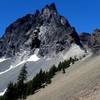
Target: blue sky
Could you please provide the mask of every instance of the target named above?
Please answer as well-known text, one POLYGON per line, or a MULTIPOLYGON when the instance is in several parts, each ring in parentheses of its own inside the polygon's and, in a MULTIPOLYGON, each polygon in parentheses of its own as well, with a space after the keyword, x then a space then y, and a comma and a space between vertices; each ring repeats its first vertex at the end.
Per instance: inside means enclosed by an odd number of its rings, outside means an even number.
POLYGON ((100 0, 0 0, 0 35, 1 37, 3 33, 4 35, 5 28, 14 21, 18 18, 19 18, 25 15, 26 14, 30 13, 34 13, 36 9, 40 9, 39 10, 43 8, 46 4, 51 4, 49 3, 55 2, 55 3, 60 14, 64 16, 69 20, 70 24, 76 28, 77 32, 79 32, 79 33, 84 31, 87 32, 91 32, 96 28, 100 28, 100 0))

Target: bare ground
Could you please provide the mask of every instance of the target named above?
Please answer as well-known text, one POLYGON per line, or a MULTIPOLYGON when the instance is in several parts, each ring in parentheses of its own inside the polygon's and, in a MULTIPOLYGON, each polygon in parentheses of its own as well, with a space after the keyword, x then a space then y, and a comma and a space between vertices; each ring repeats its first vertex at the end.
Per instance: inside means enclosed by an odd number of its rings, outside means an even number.
POLYGON ((27 100, 100 100, 100 56, 96 57, 94 57, 88 58, 82 61, 80 61, 73 65, 69 68, 66 70, 66 74, 58 73, 57 74, 53 79, 51 84, 47 86, 43 89, 39 89, 41 90, 35 94, 28 97, 27 100))

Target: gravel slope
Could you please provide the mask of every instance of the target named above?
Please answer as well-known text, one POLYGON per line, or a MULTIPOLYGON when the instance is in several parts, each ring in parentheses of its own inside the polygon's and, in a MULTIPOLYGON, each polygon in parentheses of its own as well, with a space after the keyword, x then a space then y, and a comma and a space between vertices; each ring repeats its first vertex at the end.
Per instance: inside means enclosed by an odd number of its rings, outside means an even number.
POLYGON ((82 61, 78 62, 70 67, 70 68, 66 70, 66 74, 58 73, 57 74, 53 79, 52 83, 45 88, 40 90, 40 91, 33 95, 28 97, 27 100, 99 100, 100 96, 100 85, 99 87, 100 83, 100 56, 96 57, 94 57, 88 58, 82 61))

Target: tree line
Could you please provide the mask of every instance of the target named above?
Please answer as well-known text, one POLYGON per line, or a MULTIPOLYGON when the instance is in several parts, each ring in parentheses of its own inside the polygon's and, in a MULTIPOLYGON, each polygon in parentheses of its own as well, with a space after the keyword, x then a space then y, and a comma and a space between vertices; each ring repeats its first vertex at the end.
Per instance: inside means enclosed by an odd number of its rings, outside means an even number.
POLYGON ((20 74, 19 74, 17 82, 15 83, 10 82, 8 85, 7 90, 4 95, 0 97, 0 100, 16 100, 20 99, 22 100, 26 98, 26 97, 35 93, 39 91, 39 89, 43 88, 52 82, 52 78, 55 76, 56 72, 62 71, 62 73, 66 73, 65 69, 69 67, 70 67, 70 65, 75 63, 75 62, 79 60, 75 57, 73 58, 69 57, 71 58, 69 60, 65 60, 65 61, 59 63, 58 66, 53 65, 49 70, 50 71, 45 71, 41 69, 40 68, 40 72, 35 75, 32 80, 31 80, 27 82, 26 83, 27 77, 27 70, 26 63, 22 68, 20 74))

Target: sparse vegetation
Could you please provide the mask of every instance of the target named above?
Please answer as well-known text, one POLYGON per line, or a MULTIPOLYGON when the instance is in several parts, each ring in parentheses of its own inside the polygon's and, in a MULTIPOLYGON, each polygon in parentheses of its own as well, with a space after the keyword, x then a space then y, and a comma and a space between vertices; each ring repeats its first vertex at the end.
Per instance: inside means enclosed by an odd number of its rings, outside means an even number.
POLYGON ((54 64, 49 70, 50 71, 43 71, 41 68, 40 72, 35 75, 32 80, 28 81, 27 83, 25 82, 27 78, 27 76, 26 65, 24 65, 19 75, 17 83, 13 84, 11 81, 8 85, 8 87, 6 93, 5 92, 4 96, 2 96, 1 95, 0 100, 10 100, 25 99, 26 97, 27 96, 33 94, 39 90, 41 88, 43 88, 47 85, 51 83, 51 79, 53 78, 56 73, 56 72, 61 71, 64 73, 66 73, 65 69, 69 67, 70 67, 70 65, 75 63, 75 62, 79 60, 75 57, 73 58, 68 59, 70 60, 66 60, 64 61, 59 63, 57 68, 54 64))

